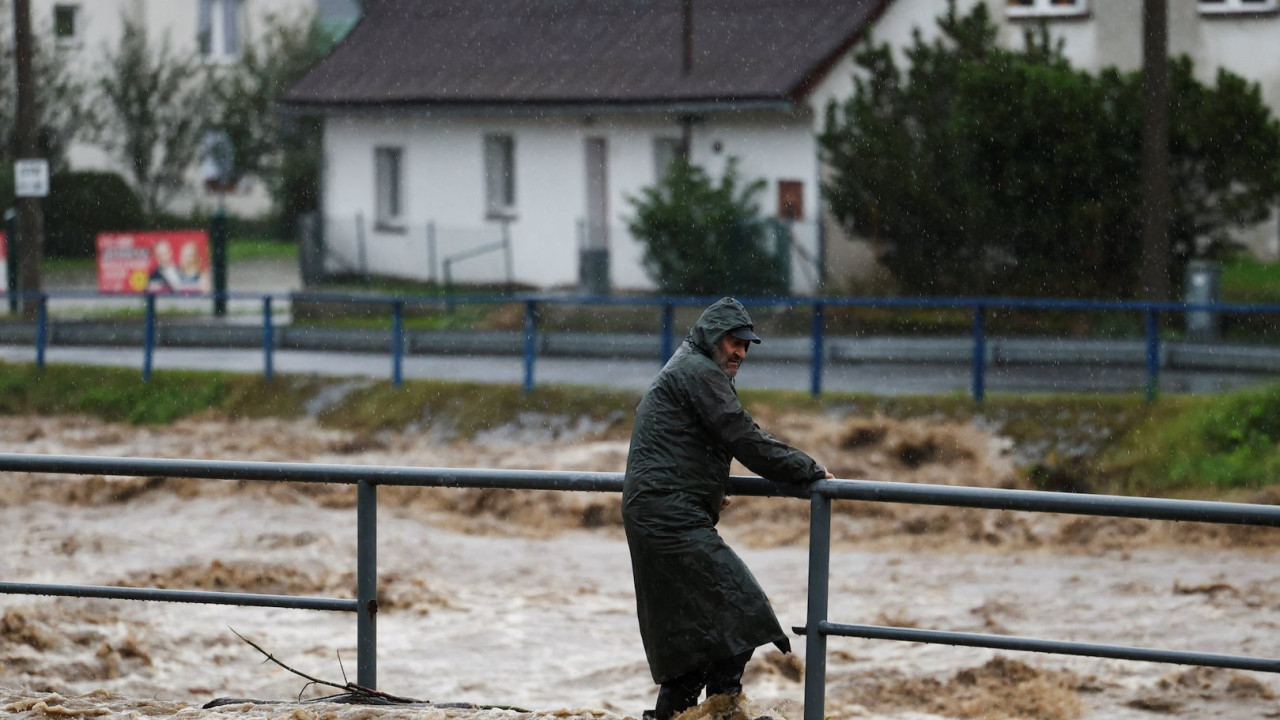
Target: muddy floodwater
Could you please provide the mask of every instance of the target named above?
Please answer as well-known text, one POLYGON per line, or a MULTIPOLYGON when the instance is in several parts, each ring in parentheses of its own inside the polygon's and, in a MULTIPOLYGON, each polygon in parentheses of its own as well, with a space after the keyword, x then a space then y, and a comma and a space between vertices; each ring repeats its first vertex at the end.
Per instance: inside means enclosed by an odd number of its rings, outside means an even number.
MULTIPOLYGON (((299 672, 340 684, 356 675, 355 617, 347 613, 0 595, 0 717, 375 718, 514 720, 518 718, 639 718, 655 694, 640 645, 629 566, 616 494, 380 488, 378 672, 380 690, 425 702, 403 708, 296 702, 336 693, 266 661, 240 634, 299 672), (247 700, 201 710, 217 697, 247 700)), ((1280 532, 1248 528, 847 502, 835 503, 830 612, 831 620, 1280 658, 1280 532)), ((0 473, 1 580, 136 586, 353 598, 355 586, 355 493, 350 487, 159 478, 116 478, 0 473)), ((1047 720, 1280 717, 1280 678, 1272 674, 831 637, 825 714, 831 718, 1042 718, 1047 720)), ((361 434, 325 429, 313 422, 201 417, 160 428, 141 428, 76 417, 0 418, 0 445, 8 452, 396 465, 622 471, 626 457, 625 425, 532 415, 466 442, 432 430, 361 434)), ((839 477, 1022 488, 1009 443, 977 426, 786 413, 757 418, 777 435, 811 452, 839 477)), ((720 529, 753 569, 787 628, 805 622, 807 503, 791 499, 738 498, 724 513, 720 529)), ((761 647, 747 668, 745 716, 800 719, 805 642, 797 637, 793 656, 761 647)), ((692 712, 711 718, 731 717, 724 708, 704 707, 692 712)))

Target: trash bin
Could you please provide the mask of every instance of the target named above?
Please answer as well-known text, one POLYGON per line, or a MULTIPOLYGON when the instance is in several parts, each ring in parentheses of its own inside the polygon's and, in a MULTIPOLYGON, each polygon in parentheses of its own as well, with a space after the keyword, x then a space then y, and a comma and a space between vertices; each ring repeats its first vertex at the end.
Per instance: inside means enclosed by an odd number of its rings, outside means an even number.
MULTIPOLYGON (((1186 267, 1184 295, 1185 302, 1195 304, 1211 304, 1219 302, 1220 275, 1221 271, 1220 264, 1214 261, 1204 260, 1191 260, 1186 267)), ((1201 342, 1218 340, 1219 336, 1219 313, 1201 310, 1193 310, 1186 313, 1185 324, 1185 332, 1188 340, 1201 342)))

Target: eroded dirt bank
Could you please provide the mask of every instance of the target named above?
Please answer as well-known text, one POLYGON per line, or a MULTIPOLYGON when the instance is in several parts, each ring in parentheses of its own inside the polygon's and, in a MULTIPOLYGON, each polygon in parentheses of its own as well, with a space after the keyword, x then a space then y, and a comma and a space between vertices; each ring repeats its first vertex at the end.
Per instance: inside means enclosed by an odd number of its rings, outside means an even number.
MULTIPOLYGON (((121 716, 366 718, 637 717, 653 697, 636 629, 627 551, 619 528, 618 497, 606 494, 381 488, 379 539, 379 680, 386 691, 427 700, 517 706, 531 711, 267 705, 198 709, 215 696, 285 700, 328 694, 269 663, 231 631, 242 633, 301 671, 338 681, 355 672, 354 619, 334 613, 0 595, 0 708, 16 717, 121 716)), ((1242 528, 837 502, 830 616, 836 620, 1265 656, 1279 656, 1280 577, 1273 560, 1280 533, 1242 528)), ((4 580, 127 585, 351 597, 354 590, 354 493, 349 487, 161 479, 0 475, 0 526, 6 529, 4 580)), ((1254 718, 1280 715, 1277 679, 1265 674, 835 638, 829 644, 827 715, 833 718, 1149 718, 1155 716, 1254 718)), ((210 415, 162 428, 138 428, 75 417, 0 418, 0 443, 10 452, 472 467, 622 470, 627 440, 618 426, 536 415, 463 443, 425 430, 370 435, 327 430, 309 421, 232 421, 210 415)), ((973 426, 790 413, 758 418, 779 436, 812 452, 839 477, 1009 487, 1022 483, 1007 442, 973 426)), ((738 498, 722 517, 722 529, 760 578, 785 626, 804 624, 808 504, 797 500, 738 498)), ((761 649, 747 672, 751 710, 799 718, 804 642, 792 657, 761 649)))

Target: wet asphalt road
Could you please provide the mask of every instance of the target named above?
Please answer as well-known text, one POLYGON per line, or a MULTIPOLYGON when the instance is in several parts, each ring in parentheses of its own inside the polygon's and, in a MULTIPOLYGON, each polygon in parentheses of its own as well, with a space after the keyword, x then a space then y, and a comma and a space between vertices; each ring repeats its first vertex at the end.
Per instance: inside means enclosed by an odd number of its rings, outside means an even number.
MULTIPOLYGON (((831 363, 824 368, 821 381, 822 390, 887 395, 970 393, 972 384, 969 366, 943 364, 831 363)), ((1143 393, 1147 379, 1139 367, 1022 365, 1018 366, 988 366, 986 394, 1074 392, 1109 393, 1143 393)), ((535 385, 545 383, 643 390, 660 368, 655 359, 586 359, 546 357, 537 359, 533 371, 535 385)), ((526 373, 521 356, 455 356, 405 355, 402 367, 402 378, 522 384, 526 373)), ((393 363, 389 354, 276 350, 272 355, 272 372, 279 374, 303 374, 376 379, 392 379, 393 363)), ((174 369, 200 369, 262 374, 266 363, 262 350, 160 347, 153 356, 152 372, 174 369)), ((1276 381, 1275 375, 1167 370, 1160 375, 1161 393, 1213 393, 1276 381)), ((738 388, 804 391, 812 389, 809 363, 748 360, 738 377, 738 388)), ((140 348, 49 346, 45 362, 143 368, 143 354, 140 348)), ((35 362, 35 352, 31 346, 0 345, 0 359, 10 362, 35 362)))

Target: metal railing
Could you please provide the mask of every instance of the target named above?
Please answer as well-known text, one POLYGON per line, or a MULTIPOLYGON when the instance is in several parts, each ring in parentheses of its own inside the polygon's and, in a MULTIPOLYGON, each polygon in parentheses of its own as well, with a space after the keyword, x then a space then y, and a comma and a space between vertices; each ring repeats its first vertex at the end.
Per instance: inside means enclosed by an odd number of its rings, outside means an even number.
MULTIPOLYGON (((787 309, 803 308, 809 310, 809 392, 815 397, 822 395, 824 367, 828 364, 826 314, 830 308, 931 309, 965 310, 971 314, 969 343, 970 395, 977 402, 985 400, 990 338, 985 324, 990 310, 1016 310, 1072 312, 1119 312, 1136 314, 1142 318, 1143 337, 1140 343, 1135 342, 1133 362, 1141 362, 1145 373, 1144 393, 1149 403, 1158 398, 1164 345, 1160 333, 1161 314, 1189 315, 1264 314, 1280 317, 1280 304, 1250 304, 998 298, 739 297, 747 307, 787 309)), ((455 308, 466 305, 522 304, 525 308, 520 340, 525 393, 534 389, 539 343, 538 310, 550 305, 575 306, 646 307, 658 309, 658 336, 653 356, 660 365, 675 351, 677 334, 674 319, 675 308, 703 308, 716 299, 705 297, 515 294, 406 296, 329 293, 294 293, 289 299, 387 307, 391 319, 388 341, 392 382, 401 385, 406 342, 403 318, 407 307, 455 308)), ((173 296, 147 293, 137 296, 144 305, 142 378, 149 379, 157 340, 156 301, 225 302, 229 298, 249 299, 262 302, 263 375, 271 380, 276 331, 272 319, 274 294, 228 293, 173 296)), ((122 301, 125 297, 87 292, 66 291, 16 294, 36 306, 35 363, 43 368, 49 337, 48 301, 53 297, 122 301)))
MULTIPOLYGON (((819 481, 805 488, 777 485, 756 477, 731 477, 730 494, 810 499, 810 532, 806 624, 793 630, 806 637, 804 720, 823 720, 825 711, 826 649, 828 636, 857 637, 1191 665, 1280 673, 1280 660, 1231 655, 884 626, 848 624, 828 621, 832 499, 989 509, 1280 527, 1280 507, 1248 504, 850 480, 819 481)), ((0 593, 265 606, 303 609, 357 612, 357 684, 376 689, 377 541, 377 490, 378 485, 620 492, 623 479, 620 473, 503 470, 152 459, 46 455, 0 454, 0 471, 357 484, 357 586, 355 599, 299 597, 137 588, 0 582, 0 593)))

